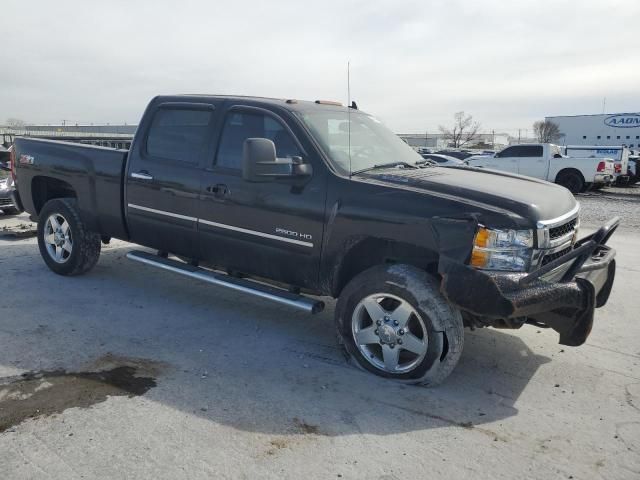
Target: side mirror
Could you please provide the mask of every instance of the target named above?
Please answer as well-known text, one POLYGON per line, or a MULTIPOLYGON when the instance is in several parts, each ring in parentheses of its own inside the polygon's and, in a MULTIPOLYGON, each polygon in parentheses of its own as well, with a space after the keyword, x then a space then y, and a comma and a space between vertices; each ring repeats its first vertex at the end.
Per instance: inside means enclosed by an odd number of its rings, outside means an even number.
POLYGON ((254 182, 269 182, 278 179, 309 177, 312 173, 312 168, 310 164, 304 164, 302 157, 280 158, 276 158, 276 150, 274 142, 265 138, 249 138, 244 141, 243 150, 242 176, 245 181, 254 182))

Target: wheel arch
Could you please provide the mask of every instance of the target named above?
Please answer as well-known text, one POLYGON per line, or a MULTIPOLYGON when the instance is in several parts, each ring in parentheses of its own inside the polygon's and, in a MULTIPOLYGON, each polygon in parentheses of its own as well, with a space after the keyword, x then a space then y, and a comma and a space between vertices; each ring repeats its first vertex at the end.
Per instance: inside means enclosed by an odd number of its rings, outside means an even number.
POLYGON ((584 176, 581 171, 575 168, 571 167, 567 167, 562 169, 557 173, 554 181, 557 183, 560 178, 564 175, 568 174, 569 173, 577 174, 582 179, 583 183, 586 183, 586 180, 584 176))
POLYGON ((377 265, 390 264, 405 264, 413 266, 432 274, 437 274, 437 268, 439 257, 438 253, 429 249, 405 242, 393 240, 368 237, 357 241, 342 255, 340 263, 334 271, 331 287, 331 295, 336 299, 349 281, 362 272, 377 265))
POLYGON ((77 198, 77 193, 73 186, 66 182, 52 177, 44 176, 34 176, 31 181, 31 193, 33 205, 35 209, 35 213, 38 215, 46 203, 50 200, 57 198, 77 198))

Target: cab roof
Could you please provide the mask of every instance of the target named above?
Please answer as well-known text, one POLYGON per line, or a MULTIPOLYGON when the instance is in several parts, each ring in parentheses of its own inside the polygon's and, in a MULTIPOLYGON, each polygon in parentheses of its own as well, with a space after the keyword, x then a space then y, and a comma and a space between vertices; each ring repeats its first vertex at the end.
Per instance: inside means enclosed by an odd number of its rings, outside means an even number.
POLYGON ((305 100, 254 96, 232 95, 187 94, 182 94, 178 95, 163 95, 156 97, 156 101, 175 101, 196 100, 201 101, 204 99, 237 101, 243 103, 271 105, 291 110, 305 111, 318 109, 331 110, 341 110, 346 111, 347 107, 336 101, 328 100, 305 100))

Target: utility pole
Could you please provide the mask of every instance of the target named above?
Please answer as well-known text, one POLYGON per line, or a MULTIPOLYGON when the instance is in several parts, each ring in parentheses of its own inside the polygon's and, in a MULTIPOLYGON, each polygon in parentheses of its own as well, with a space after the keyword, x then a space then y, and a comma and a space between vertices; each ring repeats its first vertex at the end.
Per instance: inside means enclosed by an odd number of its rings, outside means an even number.
POLYGON ((495 150, 495 130, 492 130, 492 150, 495 150))
POLYGON ((602 113, 604 114, 606 110, 606 95, 603 99, 602 109, 602 113))
POLYGON ((521 129, 518 129, 518 144, 522 143, 521 142, 521 129))

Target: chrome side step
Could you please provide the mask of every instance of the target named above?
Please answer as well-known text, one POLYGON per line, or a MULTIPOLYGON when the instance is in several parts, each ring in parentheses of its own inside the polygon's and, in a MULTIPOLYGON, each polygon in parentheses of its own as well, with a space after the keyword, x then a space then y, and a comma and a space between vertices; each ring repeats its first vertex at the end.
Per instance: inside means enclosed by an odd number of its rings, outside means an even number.
POLYGON ((232 277, 171 259, 162 257, 141 251, 131 251, 126 254, 128 259, 195 279, 211 284, 229 288, 233 290, 249 294, 278 303, 292 307, 313 314, 321 312, 324 308, 324 302, 289 292, 284 290, 245 279, 232 277))

